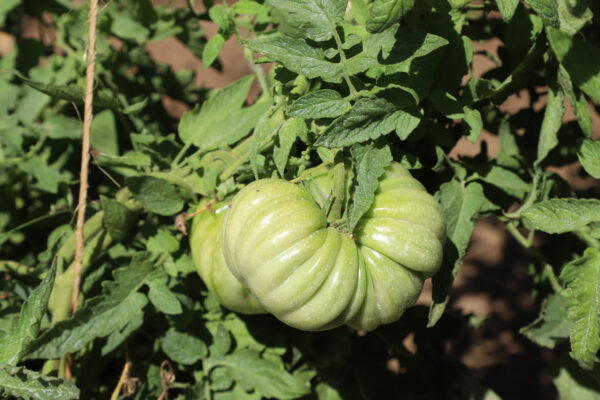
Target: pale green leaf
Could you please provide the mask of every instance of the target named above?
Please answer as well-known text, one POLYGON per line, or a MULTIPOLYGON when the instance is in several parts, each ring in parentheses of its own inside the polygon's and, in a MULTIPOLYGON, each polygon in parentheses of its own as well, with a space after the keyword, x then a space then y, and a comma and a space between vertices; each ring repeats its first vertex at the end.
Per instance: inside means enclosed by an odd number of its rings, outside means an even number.
POLYGON ((591 369, 598 360, 597 353, 600 349, 600 310, 598 306, 600 302, 600 250, 593 248, 588 248, 582 257, 571 262, 564 267, 559 278, 567 285, 565 291, 561 293, 567 298, 568 313, 567 317, 572 323, 570 338, 573 358, 585 369, 591 369))
POLYGON ((562 123, 562 119, 565 109, 563 105, 564 98, 563 93, 556 84, 549 85, 549 94, 548 103, 546 107, 542 124, 540 131, 540 136, 538 144, 536 165, 542 162, 548 154, 558 143, 557 135, 562 123))
POLYGON ((280 16, 283 31, 289 34, 296 36, 301 35, 309 39, 317 41, 325 41, 332 38, 337 23, 341 21, 344 15, 347 6, 348 0, 270 0, 269 3, 276 11, 276 15, 280 16))
POLYGON ((558 392, 558 398, 562 400, 598 400, 600 397, 600 384, 594 376, 588 372, 583 370, 571 359, 567 357, 561 357, 553 363, 552 368, 549 373, 558 392))
POLYGON ((210 67, 217 58, 226 39, 219 33, 218 33, 210 39, 205 46, 203 50, 202 57, 202 63, 204 69, 210 67))
POLYGON ((600 221, 600 200, 594 199, 556 198, 535 204, 531 207, 523 211, 522 215, 530 220, 538 230, 550 233, 562 233, 572 231, 582 227, 594 221, 600 221))
POLYGON ((447 240, 444 250, 444 259, 442 270, 433 277, 433 297, 429 312, 428 326, 430 327, 436 324, 441 317, 448 303, 452 284, 462 263, 462 259, 472 235, 476 219, 485 199, 483 188, 478 182, 472 182, 466 186, 455 180, 443 184, 440 188, 440 201, 447 219, 447 240))
MULTIPOLYGON (((27 352, 33 340, 37 338, 39 332, 41 320, 47 308, 49 299, 53 286, 56 273, 56 264, 53 263, 49 272, 37 288, 33 290, 22 306, 18 316, 12 319, 8 331, 4 334, 0 334, 0 364, 16 365, 27 352)), ((0 387, 2 386, 0 378, 0 387)))
POLYGON ((483 129, 483 121, 481 115, 477 109, 471 108, 467 106, 463 106, 464 117, 463 120, 464 124, 467 134, 467 139, 472 143, 476 143, 483 129))
POLYGON ((559 20, 559 29, 571 35, 575 35, 581 28, 592 21, 593 14, 590 8, 592 0, 561 0, 555 2, 559 20))
POLYGON ((305 129, 303 120, 292 118, 285 121, 278 133, 279 145, 273 149, 273 159, 277 169, 281 177, 284 177, 285 168, 288 161, 289 155, 293 145, 298 135, 298 129, 305 129))
POLYGON ((2 0, 2 2, 0 2, 0 26, 3 26, 5 21, 6 15, 13 9, 18 5, 20 4, 22 0, 2 0))
POLYGON ((371 143, 367 145, 356 144, 351 148, 355 177, 357 183, 352 194, 352 201, 349 206, 348 215, 349 230, 351 233, 359 222, 361 217, 368 211, 373 202, 375 193, 379 185, 378 181, 385 171, 385 168, 389 166, 393 159, 389 146, 386 146, 380 148, 371 143))
POLYGON ((38 373, 21 367, 0 364, 0 394, 4 397, 8 397, 26 400, 74 400, 79 398, 79 390, 74 384, 63 379, 44 375, 38 373))
POLYGON ((138 319, 147 303, 146 297, 138 291, 152 271, 152 266, 148 263, 141 263, 120 268, 114 271, 114 280, 103 283, 103 295, 92 298, 69 319, 59 322, 43 334, 33 344, 30 358, 40 358, 51 359, 58 358, 68 353, 73 353, 83 348, 96 338, 108 336, 114 332, 127 329, 127 325, 138 319))
POLYGON ((327 82, 340 83, 342 80, 343 70, 340 64, 330 62, 325 59, 324 51, 320 48, 310 46, 306 41, 279 34, 263 35, 255 40, 244 42, 249 48, 256 52, 263 54, 272 61, 279 62, 283 64, 289 70, 305 76, 310 79, 319 78, 327 82))
POLYGON ((333 118, 337 117, 348 111, 351 107, 350 102, 342 97, 337 91, 326 89, 322 89, 305 95, 296 100, 289 109, 288 114, 293 117, 300 117, 306 119, 333 118))
POLYGON ((190 365, 207 356, 208 353, 207 348, 204 342, 198 338, 185 333, 169 330, 161 340, 161 347, 167 356, 172 360, 185 365, 190 365))
POLYGON ((201 109, 198 105, 192 110, 184 114, 179 123, 179 135, 182 141, 186 143, 191 142, 200 149, 206 151, 237 142, 247 134, 254 126, 264 111, 270 106, 270 102, 261 102, 250 107, 242 108, 254 79, 250 74, 214 93, 208 100, 203 103, 201 109))
POLYGON ((504 21, 504 22, 508 22, 512 19, 519 4, 519 0, 496 0, 497 5, 500 12, 504 21))
POLYGON ((580 161, 585 171, 591 176, 597 179, 600 179, 600 141, 596 141, 589 139, 584 139, 579 145, 577 154, 580 161))
POLYGON ((273 127, 271 123, 271 119, 269 113, 265 113, 262 118, 258 121, 251 140, 249 155, 250 162, 253 173, 256 179, 259 179, 259 167, 265 159, 260 153, 261 149, 264 143, 275 134, 278 132, 279 126, 273 127))
POLYGON ((116 36, 122 39, 131 40, 140 43, 144 42, 148 38, 150 31, 144 26, 128 16, 124 13, 114 13, 112 24, 110 28, 112 33, 116 36))

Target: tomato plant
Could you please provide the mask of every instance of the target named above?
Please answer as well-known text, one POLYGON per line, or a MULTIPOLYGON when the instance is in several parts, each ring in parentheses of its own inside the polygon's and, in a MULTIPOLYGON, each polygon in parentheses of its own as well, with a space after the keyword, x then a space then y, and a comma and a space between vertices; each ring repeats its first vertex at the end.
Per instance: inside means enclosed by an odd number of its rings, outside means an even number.
POLYGON ((44 399, 386 399, 539 398, 583 399, 599 397, 600 301, 600 2, 591 0, 99 0, 97 18, 89 17, 90 1, 50 0, 0 0, 0 393, 7 398, 44 399), (89 174, 82 173, 84 102, 90 55, 95 54, 89 174), (83 230, 75 235, 78 210, 82 210, 83 230), (95 47, 87 36, 97 20, 95 47), (80 185, 89 201, 79 203, 80 185))

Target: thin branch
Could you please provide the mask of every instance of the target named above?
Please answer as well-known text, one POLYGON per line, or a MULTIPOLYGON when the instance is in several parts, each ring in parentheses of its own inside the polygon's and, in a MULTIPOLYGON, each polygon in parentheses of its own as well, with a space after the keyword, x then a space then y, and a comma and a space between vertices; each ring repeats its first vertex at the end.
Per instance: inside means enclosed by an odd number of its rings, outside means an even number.
POLYGON ((127 348, 125 348, 125 353, 126 361, 119 380, 117 385, 114 390, 111 396, 111 400, 117 400, 122 390, 124 384, 125 384, 129 377, 129 371, 131 366, 131 362, 129 358, 129 354, 127 350, 127 348))
MULTIPOLYGON (((98 4, 98 0, 90 0, 89 21, 89 33, 88 54, 86 74, 86 86, 82 145, 82 151, 78 208, 76 232, 76 247, 72 296, 71 299, 71 311, 75 312, 77 308, 81 278, 81 271, 83 258, 84 242, 84 236, 83 231, 87 201, 88 174, 90 155, 90 136, 93 106, 93 97, 95 66, 96 33, 98 4)), ((71 368, 67 363, 67 369, 71 368)), ((69 371, 65 375, 71 375, 69 371)))
POLYGON ((537 262, 542 265, 547 275, 550 284, 555 292, 558 293, 562 291, 562 287, 560 284, 559 280, 554 271, 554 268, 548 263, 540 252, 532 243, 532 236, 528 239, 524 237, 514 224, 515 223, 509 222, 506 226, 510 234, 528 251, 530 255, 534 257, 537 262))

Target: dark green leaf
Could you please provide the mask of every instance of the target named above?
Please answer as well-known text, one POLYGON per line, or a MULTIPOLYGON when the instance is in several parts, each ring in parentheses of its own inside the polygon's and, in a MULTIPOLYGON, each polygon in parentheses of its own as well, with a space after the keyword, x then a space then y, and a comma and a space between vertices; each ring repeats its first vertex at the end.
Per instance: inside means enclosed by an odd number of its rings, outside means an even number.
POLYGON ((530 220, 535 225, 536 229, 551 233, 562 233, 572 231, 582 227, 594 221, 600 221, 600 200, 594 199, 557 198, 537 203, 522 212, 522 215, 530 220))
POLYGON ((337 117, 348 111, 351 107, 350 102, 342 97, 337 91, 327 89, 323 89, 305 95, 296 100, 289 109, 288 114, 293 117, 300 117, 306 119, 333 118, 337 117))
POLYGON ((207 356, 208 353, 207 348, 203 341, 195 337, 188 334, 174 331, 168 331, 165 336, 161 340, 161 347, 167 356, 172 360, 185 365, 190 365, 207 356))
MULTIPOLYGON (((27 352, 33 340, 37 338, 42 318, 47 308, 49 299, 53 286, 56 273, 56 263, 53 263, 49 271, 44 279, 40 284, 29 296, 22 306, 19 315, 11 320, 10 327, 6 333, 0 331, 0 364, 16 365, 27 352)), ((0 387, 2 387, 2 380, 0 377, 0 387)))
POLYGON ((58 358, 68 353, 73 353, 83 348, 96 338, 105 337, 117 331, 126 330, 128 325, 136 321, 143 313, 143 309, 147 302, 146 297, 138 291, 152 271, 152 266, 148 263, 143 263, 120 268, 114 271, 114 281, 108 281, 104 283, 103 294, 91 299, 70 318, 56 324, 42 335, 33 344, 30 358, 40 358, 51 359, 58 358))
POLYGON ((27 400, 45 400, 49 399, 56 400, 73 400, 79 398, 79 389, 72 383, 60 378, 46 376, 33 371, 28 370, 22 367, 17 367, 0 364, 0 394, 4 396, 9 397, 27 400))
POLYGON ((566 286, 565 290, 562 294, 567 298, 568 320, 572 322, 570 335, 572 352, 571 354, 581 367, 587 369, 592 369, 594 364, 600 361, 597 356, 600 346, 600 309, 598 305, 600 301, 600 250, 593 248, 588 248, 582 257, 571 262, 563 268, 560 277, 566 286))
POLYGON ((147 279, 146 283, 149 287, 148 298, 157 310, 165 314, 175 315, 182 313, 182 308, 180 302, 167 286, 168 277, 166 272, 163 270, 157 270, 147 279))
POLYGON ((259 392, 263 398, 294 399, 303 395, 310 393, 310 385, 302 379, 290 374, 272 361, 260 358, 257 353, 247 350, 240 350, 226 356, 215 359, 210 359, 213 365, 223 366, 234 380, 240 384, 247 392, 253 388, 259 392))
POLYGON ((548 297, 544 302, 538 318, 528 325, 520 329, 520 333, 524 335, 538 345, 550 348, 554 348, 557 342, 569 337, 571 324, 567 318, 566 298, 558 294, 555 294, 548 297))
POLYGON ((577 122, 585 135, 590 138, 594 136, 592 118, 586 97, 579 89, 573 87, 573 84, 569 75, 563 65, 559 66, 558 81, 577 117, 577 122))
POLYGON ((132 193, 143 205, 147 211, 161 215, 168 216, 178 213, 183 209, 184 202, 182 197, 178 190, 165 180, 150 176, 142 176, 127 177, 126 184, 132 193))
POLYGON ((399 110, 390 102, 381 98, 365 98, 357 101, 350 111, 335 120, 317 141, 314 145, 332 148, 348 146, 386 135, 396 130, 404 137, 411 133, 420 121, 420 109, 412 108, 408 111, 399 110))
POLYGON ((547 27, 547 36, 553 51, 560 62, 568 72, 574 84, 591 97, 600 103, 600 66, 595 62, 588 61, 600 59, 600 48, 594 46, 584 41, 580 38, 550 27, 547 27))
POLYGON ((103 224, 109 234, 114 240, 119 241, 125 238, 132 225, 135 216, 131 210, 122 203, 118 201, 101 195, 100 200, 101 207, 104 212, 103 217, 103 224))
POLYGON ((333 63, 326 60, 324 52, 321 48, 313 47, 303 40, 277 34, 273 34, 260 37, 252 41, 244 42, 250 48, 254 51, 264 55, 273 61, 282 63, 289 70, 305 76, 310 79, 319 78, 327 82, 340 83, 342 80, 343 70, 340 64, 333 63))
POLYGON ((600 142, 589 139, 584 139, 579 145, 577 154, 580 161, 583 167, 588 174, 596 179, 600 179, 600 142))
POLYGON ((357 183, 354 190, 348 213, 349 231, 353 232, 360 219, 369 209, 373 202, 375 193, 379 185, 378 183, 379 179, 383 174, 387 166, 389 166, 393 159, 390 148, 386 146, 379 148, 372 144, 365 145, 355 144, 351 149, 355 175, 357 183))
POLYGON ((477 173, 472 176, 478 177, 483 181, 499 188, 506 192, 508 194, 520 199, 531 189, 531 185, 524 181, 515 173, 507 169, 494 165, 489 165, 477 169, 477 173))
POLYGON ((369 19, 368 19, 366 27, 369 32, 380 32, 402 19, 413 7, 416 1, 417 0, 374 0, 372 8, 372 13, 369 19))

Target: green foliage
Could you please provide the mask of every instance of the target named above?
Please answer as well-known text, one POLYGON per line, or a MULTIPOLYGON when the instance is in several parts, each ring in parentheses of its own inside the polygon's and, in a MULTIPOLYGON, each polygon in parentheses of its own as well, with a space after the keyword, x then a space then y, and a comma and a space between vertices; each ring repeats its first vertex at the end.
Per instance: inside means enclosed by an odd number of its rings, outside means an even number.
POLYGON ((568 318, 572 323, 570 335, 573 356, 581 366, 587 369, 592 369, 594 364, 599 361, 596 353, 600 350, 600 311, 598 307, 600 300, 600 250, 593 248, 588 248, 582 257, 575 260, 565 266, 560 276, 566 287, 564 295, 567 299, 568 318))
POLYGON ((28 370, 22 367, 16 367, 8 365, 0 364, 0 394, 17 398, 28 400, 44 400, 48 399, 65 400, 70 400, 79 398, 80 391, 74 384, 63 379, 42 375, 33 371, 28 370))
MULTIPOLYGON (((600 146, 594 125, 600 100, 600 7, 593 0, 503 0, 476 2, 465 0, 241 0, 236 2, 190 1, 183 5, 155 5, 151 0, 103 2, 98 17, 96 73, 88 213, 84 230, 85 246, 79 311, 69 318, 75 252, 74 217, 77 209, 88 26, 87 2, 1 0, 0 5, 0 37, 11 43, 0 57, 0 392, 7 397, 41 399, 107 398, 114 389, 125 357, 132 361, 130 376, 140 379, 135 398, 159 398, 163 390, 162 361, 172 362, 176 382, 167 388, 172 399, 313 398, 317 399, 402 398, 496 398, 494 391, 483 386, 444 349, 474 327, 473 320, 445 310, 456 293, 452 289, 479 217, 485 216, 506 230, 531 256, 532 297, 541 313, 519 331, 536 345, 553 349, 548 373, 561 398, 598 398, 599 339, 600 211, 600 146), (334 188, 318 199, 333 227, 354 234, 374 199, 378 179, 393 160, 406 166, 443 207, 447 220, 443 267, 433 278, 432 305, 411 307, 399 320, 364 336, 346 328, 310 333, 291 329, 270 316, 242 316, 221 307, 196 274, 185 233, 185 216, 213 202, 228 202, 242 188, 258 178, 274 177, 318 185, 324 169, 330 169, 334 188), (242 45, 241 60, 249 74, 219 90, 198 89, 196 72, 157 62, 152 44, 165 40, 183 47, 206 67, 222 70, 220 53, 228 39, 242 45), (571 186, 554 172, 579 161, 587 187, 571 186), (517 112, 507 112, 506 101, 516 94, 532 102, 517 112), (74 384, 62 379, 67 356, 73 359, 74 384), (478 49, 473 43, 501 43, 495 55, 478 49), (465 139, 475 144, 475 155, 459 156, 465 139), (489 134, 498 138, 498 153, 488 151, 489 134), (482 74, 476 64, 486 57, 492 66, 482 74), (401 372, 391 373, 386 363, 398 359, 401 372), (189 110, 175 118, 170 102, 189 110), (409 335, 418 346, 413 355, 405 346, 409 335), (202 27, 214 23, 216 33, 208 38, 202 27), (577 120, 566 121, 568 103, 577 120), (572 358, 564 358, 569 341, 572 358)), ((510 386, 491 382, 498 395, 511 397, 510 386)))

